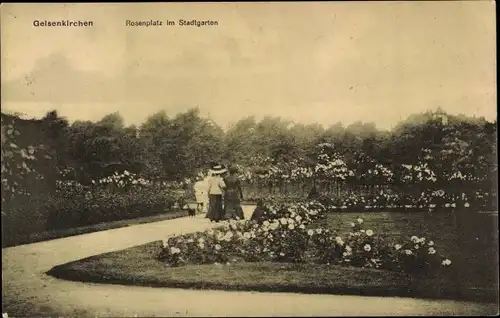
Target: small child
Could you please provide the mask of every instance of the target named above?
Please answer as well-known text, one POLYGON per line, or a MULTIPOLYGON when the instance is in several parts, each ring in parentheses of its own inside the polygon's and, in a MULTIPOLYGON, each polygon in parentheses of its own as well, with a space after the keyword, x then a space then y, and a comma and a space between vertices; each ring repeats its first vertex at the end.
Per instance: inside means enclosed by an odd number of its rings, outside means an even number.
POLYGON ((208 186, 206 181, 203 178, 203 176, 199 176, 197 179, 196 183, 194 185, 194 190, 196 199, 196 203, 197 205, 196 210, 200 213, 204 211, 207 207, 208 195, 207 191, 208 186))

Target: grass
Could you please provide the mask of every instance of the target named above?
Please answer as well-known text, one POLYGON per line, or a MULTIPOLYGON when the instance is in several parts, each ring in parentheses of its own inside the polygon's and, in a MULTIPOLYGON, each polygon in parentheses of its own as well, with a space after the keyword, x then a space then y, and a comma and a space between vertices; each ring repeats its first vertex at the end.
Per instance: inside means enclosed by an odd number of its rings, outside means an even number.
POLYGON ((498 286, 498 213, 479 213, 467 211, 437 213, 433 214, 425 212, 400 213, 396 212, 369 212, 352 214, 331 214, 326 221, 328 227, 338 229, 341 233, 349 230, 349 223, 359 216, 364 219, 364 229, 371 229, 385 237, 390 241, 408 240, 413 235, 422 236, 434 241, 436 250, 445 257, 449 258, 453 263, 445 279, 459 282, 462 293, 469 294, 475 290, 477 294, 481 290, 497 294, 498 286))
POLYGON ((156 287, 203 289, 244 290, 267 292, 286 292, 334 294, 373 296, 387 296, 454 299, 485 300, 484 295, 476 294, 474 298, 466 297, 459 293, 455 285, 438 277, 412 276, 401 273, 369 269, 312 264, 273 263, 269 262, 251 263, 233 263, 229 265, 193 265, 171 268, 156 260, 152 257, 162 242, 158 241, 120 251, 95 256, 55 267, 48 272, 50 276, 75 281, 156 287))
POLYGON ((28 234, 19 234, 15 236, 11 235, 2 237, 2 248, 15 246, 62 238, 79 235, 119 228, 141 224, 162 221, 187 216, 187 212, 181 210, 150 216, 133 219, 128 219, 80 227, 60 230, 53 230, 28 234))
MULTIPOLYGON (((376 296, 408 296, 426 298, 457 299, 490 302, 498 301, 498 247, 486 238, 484 229, 480 236, 484 241, 474 240, 470 246, 462 244, 464 240, 457 240, 458 230, 452 231, 455 226, 454 221, 446 214, 429 216, 421 213, 340 213, 330 215, 326 222, 328 226, 347 230, 352 219, 360 216, 365 219, 366 229, 370 228, 390 238, 415 235, 423 235, 436 241, 437 247, 454 262, 448 273, 442 276, 430 275, 410 275, 394 272, 357 268, 312 264, 262 263, 233 263, 229 265, 193 265, 171 268, 154 259, 161 243, 154 242, 120 251, 99 255, 54 267, 47 274, 64 279, 87 282, 160 287, 287 292, 367 295, 376 296)), ((469 226, 474 223, 469 221, 469 226)))

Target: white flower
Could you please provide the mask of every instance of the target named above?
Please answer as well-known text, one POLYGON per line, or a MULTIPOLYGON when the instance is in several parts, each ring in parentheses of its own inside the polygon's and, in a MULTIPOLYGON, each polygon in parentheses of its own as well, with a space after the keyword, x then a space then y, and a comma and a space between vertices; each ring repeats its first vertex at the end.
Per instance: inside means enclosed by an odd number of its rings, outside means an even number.
POLYGON ((352 222, 350 223, 351 227, 354 227, 355 225, 356 224, 352 222))
POLYGON ((175 247, 171 247, 170 251, 172 255, 173 254, 177 254, 180 253, 181 250, 180 249, 175 247))
POLYGON ((375 233, 370 229, 366 231, 366 235, 369 236, 371 236, 375 233))
POLYGON ((434 242, 433 241, 429 241, 428 244, 428 246, 433 246, 434 244, 434 242))
POLYGON ((335 240, 337 244, 342 246, 343 244, 344 246, 344 242, 341 237, 337 236, 335 239, 335 240))
POLYGON ((470 207, 470 204, 468 202, 465 202, 464 207, 468 207, 466 208, 470 207))
POLYGON ((215 247, 216 250, 220 250, 221 248, 222 247, 218 244, 216 244, 215 247))
POLYGON ((305 229, 305 225, 304 224, 300 224, 299 228, 301 229, 305 229))
POLYGON ((365 244, 364 246, 364 250, 368 252, 371 251, 371 246, 369 244, 365 244))
POLYGON ((281 251, 279 255, 281 256, 285 256, 286 255, 282 252, 281 251))
POLYGON ((452 207, 456 207, 456 203, 452 203, 451 206, 452 207))
POLYGON ((289 224, 288 228, 291 230, 293 230, 295 228, 294 224, 289 224))
POLYGON ((320 228, 316 229, 316 233, 319 234, 323 233, 322 232, 322 230, 323 229, 320 228))
POLYGON ((246 232, 243 234, 244 238, 249 239, 251 238, 251 234, 248 232, 246 232))
POLYGON ((411 255, 414 253, 410 250, 406 250, 404 251, 406 255, 411 255))
POLYGON ((287 220, 284 218, 282 218, 279 220, 282 225, 283 225, 287 224, 287 220))
POLYGON ((419 249, 420 247, 417 243, 414 247, 415 249, 419 249))
POLYGON ((412 236, 410 239, 412 242, 417 243, 419 240, 420 239, 416 236, 412 236))
POLYGON ((168 240, 163 240, 162 242, 163 248, 167 248, 168 246, 168 240))
POLYGON ((295 219, 296 219, 297 222, 300 222, 302 219, 303 218, 299 215, 297 215, 295 219))
POLYGON ((266 220, 266 221, 263 222, 263 225, 267 227, 268 226, 270 225, 270 222, 266 220))
POLYGON ((403 247, 399 244, 396 244, 395 247, 396 250, 399 250, 403 247))
POLYGON ((442 265, 444 266, 448 266, 451 265, 451 260, 447 259, 446 259, 442 261, 442 265))
POLYGON ((432 255, 436 253, 436 251, 433 247, 429 247, 428 252, 431 256, 432 255))
POLYGON ((199 245, 200 249, 204 249, 205 246, 203 242, 199 242, 198 247, 199 245))
POLYGON ((446 202, 445 207, 450 207, 450 205, 451 204, 447 203, 446 202))
POLYGON ((359 218, 358 217, 357 221, 359 224, 363 223, 363 219, 359 218))
POLYGON ((217 235, 217 240, 220 241, 224 240, 225 236, 221 233, 223 232, 218 232, 217 235))
POLYGON ((310 236, 314 235, 314 231, 311 229, 308 230, 308 235, 310 236))

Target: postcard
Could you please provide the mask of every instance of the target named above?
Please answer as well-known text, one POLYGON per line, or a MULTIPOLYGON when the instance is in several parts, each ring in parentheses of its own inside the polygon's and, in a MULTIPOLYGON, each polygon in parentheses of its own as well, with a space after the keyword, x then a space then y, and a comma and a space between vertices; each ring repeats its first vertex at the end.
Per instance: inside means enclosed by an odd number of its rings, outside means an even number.
POLYGON ((498 315, 498 204, 496 38, 495 3, 491 1, 312 1, 306 2, 44 3, 7 3, 1 5, 2 275, 2 317, 161 317, 498 315))

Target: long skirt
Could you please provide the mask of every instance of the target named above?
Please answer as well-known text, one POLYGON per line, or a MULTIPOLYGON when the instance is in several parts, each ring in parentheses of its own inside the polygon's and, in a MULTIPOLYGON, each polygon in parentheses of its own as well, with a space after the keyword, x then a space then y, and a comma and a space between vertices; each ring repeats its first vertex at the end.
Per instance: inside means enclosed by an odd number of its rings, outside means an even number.
POLYGON ((224 212, 222 202, 222 195, 209 195, 209 208, 206 217, 213 221, 218 221, 222 220, 224 216, 224 212))
POLYGON ((239 198, 237 195, 232 195, 231 193, 227 193, 227 194, 224 199, 225 220, 226 219, 244 219, 244 215, 239 198))

